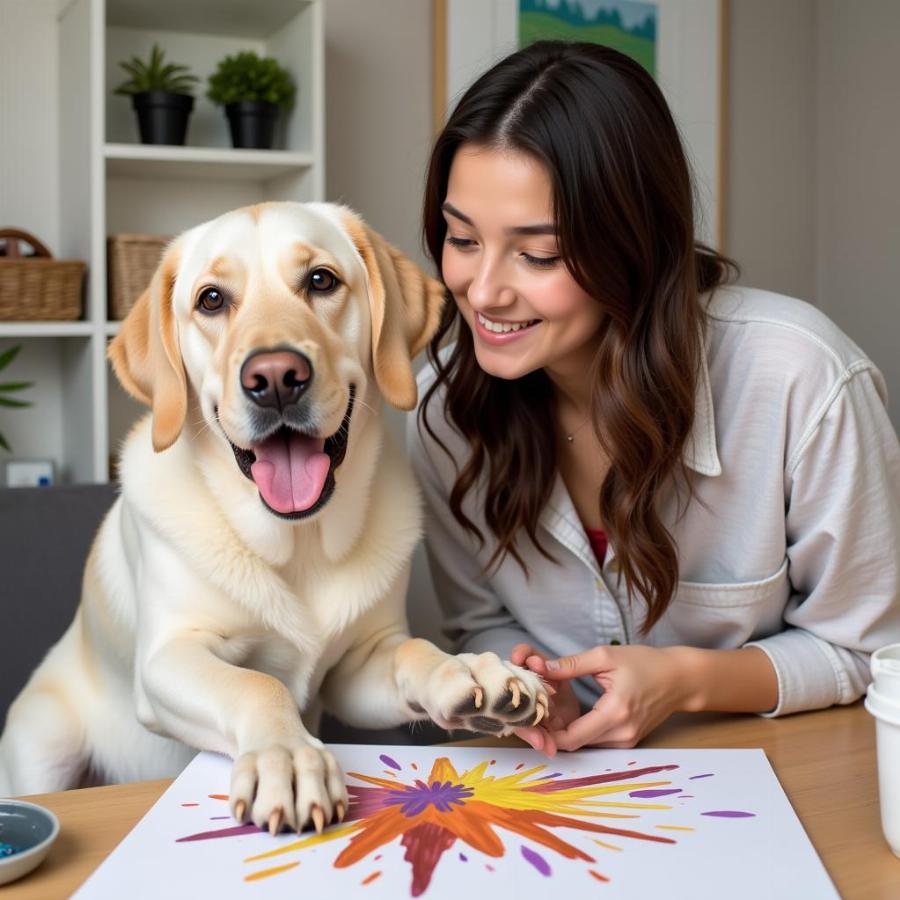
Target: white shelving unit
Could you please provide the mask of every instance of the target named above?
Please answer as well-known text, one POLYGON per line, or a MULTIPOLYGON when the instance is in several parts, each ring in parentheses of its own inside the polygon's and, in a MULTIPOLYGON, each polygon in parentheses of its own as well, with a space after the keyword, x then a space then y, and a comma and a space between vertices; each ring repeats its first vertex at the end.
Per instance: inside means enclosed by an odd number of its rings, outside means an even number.
POLYGON ((123 393, 106 361, 107 342, 118 330, 119 322, 108 320, 106 238, 115 233, 174 234, 230 209, 265 200, 319 200, 324 198, 324 30, 322 0, 69 0, 60 0, 57 34, 59 172, 46 174, 59 184, 58 257, 88 260, 85 318, 77 322, 0 322, 0 350, 12 339, 26 345, 13 375, 34 380, 37 386, 28 394, 35 406, 4 421, 2 430, 21 456, 53 458, 60 482, 107 481, 111 458, 142 409, 123 393), (225 113, 205 99, 206 79, 223 56, 245 49, 275 58, 291 72, 298 88, 294 107, 282 120, 274 151, 232 149, 225 113), (186 64, 200 77, 185 147, 140 145, 129 98, 113 95, 114 88, 126 77, 117 63, 134 55, 146 57, 155 42, 165 49, 167 60, 186 64))

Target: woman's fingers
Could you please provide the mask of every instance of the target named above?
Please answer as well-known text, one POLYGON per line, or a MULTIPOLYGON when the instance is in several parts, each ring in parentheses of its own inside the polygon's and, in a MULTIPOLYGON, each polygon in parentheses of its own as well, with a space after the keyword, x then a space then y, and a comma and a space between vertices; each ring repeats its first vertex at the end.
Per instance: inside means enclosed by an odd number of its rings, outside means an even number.
POLYGON ((598 646, 582 653, 554 659, 541 660, 542 670, 536 670, 544 677, 560 680, 595 674, 608 670, 610 666, 610 649, 604 646, 598 646))
POLYGON ((553 740, 556 747, 562 750, 573 751, 587 745, 602 742, 610 727, 609 716, 602 710, 593 709, 584 715, 572 721, 566 729, 550 732, 549 737, 553 740))
POLYGON ((545 754, 549 757, 555 756, 557 749, 556 743, 552 736, 543 728, 535 727, 524 727, 515 729, 515 734, 530 745, 534 749, 545 754))
POLYGON ((510 660, 513 664, 521 666, 525 665, 525 660, 536 652, 532 646, 526 643, 521 643, 514 646, 510 654, 510 660))

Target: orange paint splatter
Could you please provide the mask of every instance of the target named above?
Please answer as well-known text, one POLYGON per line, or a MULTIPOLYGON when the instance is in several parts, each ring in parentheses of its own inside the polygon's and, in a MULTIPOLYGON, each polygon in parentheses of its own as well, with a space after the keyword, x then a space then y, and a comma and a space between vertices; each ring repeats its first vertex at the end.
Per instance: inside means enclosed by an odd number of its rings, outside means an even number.
POLYGON ((245 876, 244 880, 248 882, 256 881, 273 876, 301 865, 299 861, 290 863, 256 872, 249 875, 245 876))
POLYGON ((588 872, 592 876, 597 880, 603 882, 608 882, 611 880, 606 876, 605 876, 593 869, 589 869, 588 872))
POLYGON ((210 794, 207 796, 211 799, 217 800, 228 801, 229 799, 229 795, 221 794, 210 794))
POLYGON ((361 885, 366 885, 374 881, 383 873, 379 870, 375 871, 362 880, 361 885))

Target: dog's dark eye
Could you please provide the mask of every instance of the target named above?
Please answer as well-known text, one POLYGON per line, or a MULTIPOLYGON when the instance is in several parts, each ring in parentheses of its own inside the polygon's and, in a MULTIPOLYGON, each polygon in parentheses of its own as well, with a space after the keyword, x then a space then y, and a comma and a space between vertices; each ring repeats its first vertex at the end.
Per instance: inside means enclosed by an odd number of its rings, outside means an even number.
POLYGON ((329 270, 324 268, 319 268, 312 271, 309 276, 308 281, 309 289, 314 292, 325 294, 333 292, 339 284, 337 277, 329 270))
POLYGON ((219 312, 226 307, 226 297, 221 291, 212 287, 202 289, 199 295, 197 303, 197 306, 202 312, 211 313, 219 312))

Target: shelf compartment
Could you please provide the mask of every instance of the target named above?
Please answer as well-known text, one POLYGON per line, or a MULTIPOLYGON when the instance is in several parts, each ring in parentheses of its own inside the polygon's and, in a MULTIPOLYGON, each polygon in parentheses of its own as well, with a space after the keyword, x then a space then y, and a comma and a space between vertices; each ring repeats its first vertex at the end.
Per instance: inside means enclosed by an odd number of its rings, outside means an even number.
POLYGON ((120 143, 105 145, 106 171, 108 176, 142 178, 266 180, 297 172, 313 165, 313 159, 310 153, 276 150, 256 150, 225 148, 209 148, 129 144, 120 143))

